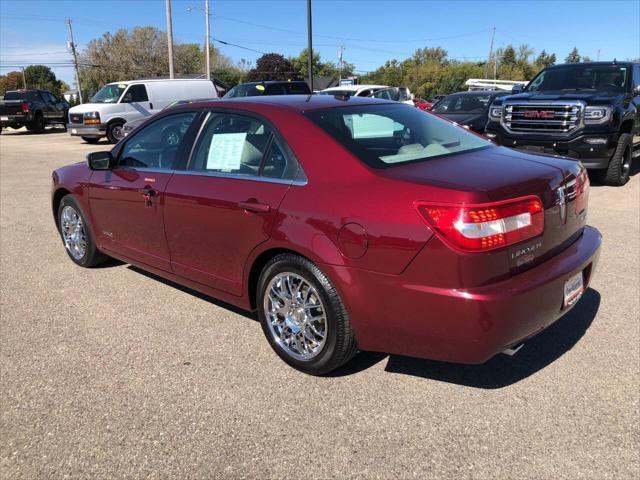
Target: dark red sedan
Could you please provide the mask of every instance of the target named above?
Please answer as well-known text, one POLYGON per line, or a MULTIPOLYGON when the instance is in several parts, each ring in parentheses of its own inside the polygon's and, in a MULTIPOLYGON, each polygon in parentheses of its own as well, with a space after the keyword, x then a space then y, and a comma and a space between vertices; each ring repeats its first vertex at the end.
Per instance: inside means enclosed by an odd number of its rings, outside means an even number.
POLYGON ((296 368, 315 375, 328 372, 348 361, 359 348, 464 363, 482 363, 501 351, 513 352, 525 340, 554 322, 576 303, 594 275, 601 239, 598 231, 586 225, 588 179, 579 162, 519 152, 498 146, 447 121, 402 104, 366 98, 337 99, 330 96, 284 96, 226 100, 180 106, 157 115, 109 151, 89 154, 87 164, 70 165, 53 172, 52 210, 68 255, 77 264, 89 268, 111 256, 248 310, 257 309, 265 335, 277 354, 296 368), (182 132, 180 138, 165 142, 167 130, 182 132))

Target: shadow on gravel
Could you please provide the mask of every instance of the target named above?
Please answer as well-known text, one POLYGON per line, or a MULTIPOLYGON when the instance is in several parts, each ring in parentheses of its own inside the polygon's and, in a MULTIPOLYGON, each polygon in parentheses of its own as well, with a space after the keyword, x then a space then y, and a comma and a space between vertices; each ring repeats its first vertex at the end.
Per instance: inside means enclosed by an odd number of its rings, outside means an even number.
POLYGON ((241 309, 233 305, 226 303, 187 287, 136 267, 132 265, 127 265, 128 269, 140 274, 186 293, 212 304, 225 309, 249 319, 256 321, 258 321, 257 314, 241 309))
MULTIPOLYGON (((591 325, 598 311, 600 303, 600 294, 589 287, 580 301, 572 310, 548 328, 526 342, 523 348, 512 358, 501 353, 482 365, 462 365, 390 355, 384 371, 408 375, 484 389, 498 389, 514 384, 541 370, 553 362, 576 345, 591 325)), ((365 368, 383 359, 384 355, 373 353, 364 353, 365 358, 358 360, 355 366, 346 365, 344 369, 354 368, 352 372, 344 371, 343 375, 359 371, 358 364, 365 368)))
POLYGON ((65 133, 66 131, 64 127, 60 127, 56 126, 53 127, 47 126, 44 131, 38 133, 36 132, 29 131, 23 128, 16 130, 2 128, 2 135, 25 136, 34 136, 51 134, 58 133, 65 133))

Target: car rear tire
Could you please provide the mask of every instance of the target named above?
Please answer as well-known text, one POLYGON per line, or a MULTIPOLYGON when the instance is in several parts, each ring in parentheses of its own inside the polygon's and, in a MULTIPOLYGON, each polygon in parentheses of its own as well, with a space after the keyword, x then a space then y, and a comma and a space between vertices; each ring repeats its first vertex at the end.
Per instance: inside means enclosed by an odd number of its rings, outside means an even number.
POLYGON ((81 137, 84 142, 91 144, 96 144, 98 143, 100 139, 99 138, 85 137, 81 137))
POLYGON ((123 125, 124 127, 124 122, 117 121, 110 124, 107 129, 107 138, 110 143, 116 143, 120 141, 124 136, 123 125))
POLYGON ((36 113, 35 117, 33 121, 31 130, 35 133, 41 133, 44 131, 45 127, 45 121, 44 116, 40 113, 36 113))
POLYGON ((298 255, 286 253, 277 255, 266 264, 259 278, 257 289, 257 309, 263 331, 272 348, 286 363, 303 372, 314 375, 325 374, 339 367, 351 359, 357 353, 357 346, 348 314, 335 288, 330 281, 317 266, 308 260, 298 255))
POLYGON ((604 172, 603 177, 604 183, 613 186, 623 186, 629 181, 632 159, 632 140, 630 134, 625 133, 625 134, 620 135, 615 152, 610 161, 608 167, 604 172))
POLYGON ((80 266, 88 268, 93 267, 102 263, 109 258, 100 252, 96 246, 83 211, 73 196, 69 194, 62 198, 58 208, 58 228, 66 251, 73 262, 80 266))

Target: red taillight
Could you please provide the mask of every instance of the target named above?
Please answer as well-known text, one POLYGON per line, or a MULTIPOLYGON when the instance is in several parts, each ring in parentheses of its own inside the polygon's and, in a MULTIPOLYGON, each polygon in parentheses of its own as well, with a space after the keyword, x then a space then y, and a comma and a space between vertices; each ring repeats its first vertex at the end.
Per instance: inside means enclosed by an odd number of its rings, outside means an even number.
POLYGON ((529 196, 512 200, 475 205, 453 204, 439 204, 427 202, 416 202, 415 206, 428 225, 447 243, 457 249, 472 252, 486 251, 518 243, 541 234, 544 230, 544 211, 540 199, 535 196, 529 196))
POLYGON ((29 112, 29 104, 25 102, 21 103, 21 108, 22 112, 27 113, 29 112))
POLYGON ((587 208, 590 183, 586 169, 582 168, 579 175, 576 179, 576 198, 575 205, 576 213, 579 214, 583 212, 587 208))

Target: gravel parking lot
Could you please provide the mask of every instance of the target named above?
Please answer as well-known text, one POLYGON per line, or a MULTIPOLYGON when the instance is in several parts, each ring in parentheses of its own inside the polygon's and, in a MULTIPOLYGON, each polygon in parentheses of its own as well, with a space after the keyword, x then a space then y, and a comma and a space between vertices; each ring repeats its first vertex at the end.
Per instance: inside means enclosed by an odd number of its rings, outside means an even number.
POLYGON ((290 369, 272 352, 253 316, 119 262, 92 271, 76 267, 65 255, 50 213, 51 169, 84 159, 84 154, 108 145, 88 145, 62 131, 49 130, 43 135, 4 131, 0 137, 1 251, 1 391, 0 472, 2 478, 427 478, 628 479, 639 475, 640 283, 640 162, 636 161, 631 182, 623 188, 591 186, 589 222, 604 233, 603 250, 591 289, 569 314, 527 344, 515 357, 498 356, 483 366, 461 366, 365 352, 332 377, 314 378, 290 369))

